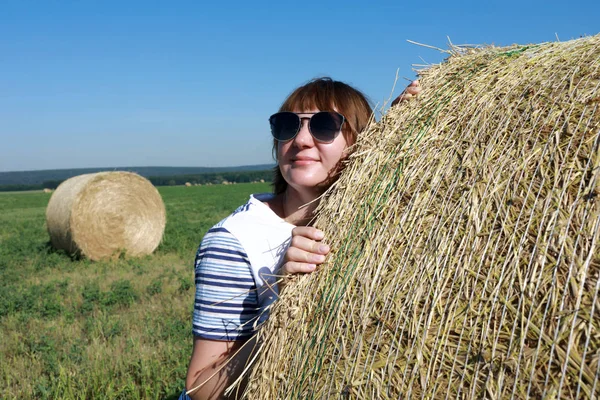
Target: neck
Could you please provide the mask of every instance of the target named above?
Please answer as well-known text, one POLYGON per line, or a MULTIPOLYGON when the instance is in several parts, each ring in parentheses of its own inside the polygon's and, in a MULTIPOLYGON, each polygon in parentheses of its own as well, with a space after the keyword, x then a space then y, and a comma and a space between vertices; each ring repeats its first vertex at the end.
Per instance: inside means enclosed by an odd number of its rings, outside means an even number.
POLYGON ((288 186, 285 192, 281 196, 282 214, 284 219, 294 225, 304 226, 309 224, 314 216, 314 212, 319 203, 319 200, 315 200, 320 196, 320 193, 316 191, 300 191, 288 186))

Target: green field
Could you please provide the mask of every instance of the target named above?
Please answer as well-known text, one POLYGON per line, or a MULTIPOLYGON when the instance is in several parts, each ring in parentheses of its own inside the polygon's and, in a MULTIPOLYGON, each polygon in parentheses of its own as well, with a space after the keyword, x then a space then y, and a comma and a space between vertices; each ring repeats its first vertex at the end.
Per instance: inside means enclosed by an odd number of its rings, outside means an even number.
POLYGON ((37 192, 0 193, 0 399, 42 399, 71 398, 176 399, 183 387, 192 342, 191 329, 194 290, 193 259, 200 240, 210 226, 244 203, 250 193, 270 191, 269 184, 238 184, 191 187, 159 187, 167 209, 167 224, 163 241, 154 255, 139 259, 125 258, 109 262, 94 262, 73 259, 67 255, 50 247, 45 225, 45 208, 51 195, 37 192))

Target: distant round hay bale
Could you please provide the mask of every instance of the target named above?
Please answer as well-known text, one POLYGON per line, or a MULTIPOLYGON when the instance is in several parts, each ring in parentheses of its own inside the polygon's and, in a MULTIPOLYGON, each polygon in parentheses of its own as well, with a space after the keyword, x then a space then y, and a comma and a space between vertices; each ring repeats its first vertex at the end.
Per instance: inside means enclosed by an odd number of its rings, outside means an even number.
POLYGON ((124 253, 130 256, 138 256, 151 254, 161 242, 166 222, 166 216, 164 204, 160 195, 154 186, 146 179, 134 173, 128 172, 101 172, 73 177, 62 183, 56 190, 50 199, 46 212, 47 225, 53 247, 64 250, 71 254, 80 254, 92 260, 98 260, 117 256, 124 253))
POLYGON ((193 185, 189 182, 186 182, 185 185, 186 187, 190 187, 193 185))
POLYGON ((43 191, 45 193, 52 193, 52 189, 46 188, 44 188, 43 191))
POLYGON ((273 307, 270 319, 257 332, 262 346, 245 395, 248 399, 418 399, 599 398, 600 389, 600 35, 571 41, 505 48, 454 48, 448 61, 421 72, 422 93, 417 99, 393 108, 361 136, 341 178, 321 202, 317 223, 333 251, 317 273, 292 278, 273 307))

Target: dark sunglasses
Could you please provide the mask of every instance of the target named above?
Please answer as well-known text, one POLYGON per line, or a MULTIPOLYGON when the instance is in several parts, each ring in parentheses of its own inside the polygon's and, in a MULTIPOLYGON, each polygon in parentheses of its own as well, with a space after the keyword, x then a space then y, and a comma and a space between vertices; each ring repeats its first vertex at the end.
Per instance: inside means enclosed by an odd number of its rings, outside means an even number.
POLYGON ((336 112, 321 111, 316 113, 301 113, 304 114, 311 114, 311 117, 301 117, 297 114, 292 112, 280 112, 272 115, 269 119, 272 135, 278 141, 285 142, 293 139, 301 129, 302 124, 302 120, 309 119, 308 128, 312 136, 316 141, 324 143, 329 143, 333 142, 340 132, 345 120, 344 116, 336 112))

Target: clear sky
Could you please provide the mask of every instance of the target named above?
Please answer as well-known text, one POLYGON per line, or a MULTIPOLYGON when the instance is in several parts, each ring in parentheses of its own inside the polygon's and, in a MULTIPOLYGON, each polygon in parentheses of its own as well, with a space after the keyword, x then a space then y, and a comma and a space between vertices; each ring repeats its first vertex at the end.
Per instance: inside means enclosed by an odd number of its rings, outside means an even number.
POLYGON ((600 0, 563 1, 398 1, 220 1, 0 0, 0 171, 90 167, 147 166, 225 166, 272 163, 268 118, 293 88, 312 78, 325 75, 348 82, 364 91, 374 103, 383 103, 390 95, 398 69, 400 78, 394 96, 415 76, 411 64, 436 63, 444 58, 439 52, 408 43, 407 39, 447 49, 447 42, 504 45, 564 40, 600 33, 600 0))

